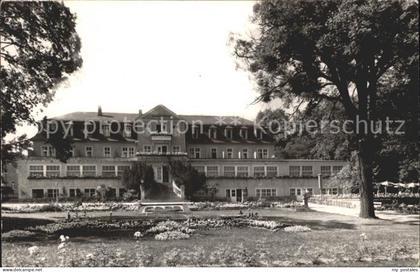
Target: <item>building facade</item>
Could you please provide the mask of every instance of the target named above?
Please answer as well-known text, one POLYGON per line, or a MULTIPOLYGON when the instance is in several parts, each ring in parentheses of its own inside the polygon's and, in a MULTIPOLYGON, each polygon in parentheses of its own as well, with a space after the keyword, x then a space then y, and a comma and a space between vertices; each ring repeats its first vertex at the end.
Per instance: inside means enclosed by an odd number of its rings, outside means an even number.
MULTIPOLYGON (((106 185, 115 197, 120 197, 126 191, 121 178, 122 174, 133 162, 142 161, 153 167, 156 181, 171 188, 175 186, 170 171, 170 161, 181 160, 192 165, 197 171, 206 175, 208 187, 214 188, 215 198, 236 202, 251 199, 283 197, 291 195, 300 196, 307 190, 315 194, 320 193, 319 176, 329 176, 339 171, 348 162, 342 161, 302 160, 286 160, 275 157, 274 150, 274 139, 270 134, 250 120, 234 116, 206 116, 178 115, 161 104, 145 113, 130 114, 118 113, 105 113, 99 108, 97 112, 77 112, 46 120, 41 124, 38 134, 32 138, 33 148, 27 159, 17 161, 16 173, 18 198, 46 198, 75 197, 80 195, 93 196, 98 186, 106 185), (58 151, 51 144, 57 137, 63 137, 71 146, 70 157, 65 163, 57 159, 58 151)), ((338 188, 330 188, 330 193, 338 193, 338 188)))

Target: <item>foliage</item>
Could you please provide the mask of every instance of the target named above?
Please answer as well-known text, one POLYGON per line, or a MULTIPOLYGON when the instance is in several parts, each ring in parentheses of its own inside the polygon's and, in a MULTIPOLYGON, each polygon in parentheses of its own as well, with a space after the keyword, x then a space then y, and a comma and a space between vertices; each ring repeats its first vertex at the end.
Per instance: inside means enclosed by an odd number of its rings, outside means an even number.
POLYGON ((194 168, 189 164, 185 164, 180 161, 172 161, 170 164, 170 170, 172 175, 175 179, 176 185, 184 185, 185 189, 185 195, 187 199, 192 199, 194 193, 200 190, 205 189, 206 182, 206 178, 204 174, 200 173, 194 168))
POLYGON ((130 190, 134 190, 138 193, 140 199, 140 185, 143 185, 144 190, 150 190, 156 188, 156 182, 154 178, 154 172, 152 167, 143 162, 135 162, 131 165, 130 169, 126 169, 123 174, 122 180, 125 186, 130 190))
POLYGON ((70 75, 81 67, 82 61, 80 54, 81 43, 76 31, 75 15, 61 2, 1 2, 1 9, 0 23, 1 47, 0 51, 1 61, 0 73, 2 96, 1 102, 2 138, 8 133, 15 132, 17 124, 25 121, 34 122, 32 114, 40 104, 44 106, 53 100, 54 89, 70 75))
POLYGON ((167 231, 155 235, 155 239, 164 241, 167 240, 177 240, 186 239, 190 238, 190 235, 186 233, 184 233, 180 231, 167 231))
POLYGON ((32 145, 26 134, 20 136, 13 139, 7 143, 2 142, 1 152, 1 156, 2 164, 5 165, 15 162, 18 159, 20 159, 24 157, 23 153, 24 151, 29 149, 32 145))
MULTIPOLYGON (((418 76, 415 72, 418 66, 418 3, 414 1, 362 1, 358 0, 300 1, 273 0, 260 2, 255 5, 253 21, 257 26, 258 32, 253 38, 236 40, 235 53, 253 76, 261 94, 258 101, 268 102, 277 98, 281 99, 284 106, 297 108, 303 103, 307 108, 312 109, 319 105, 320 101, 326 100, 342 106, 347 119, 356 120, 356 117, 369 123, 380 119, 381 98, 380 94, 389 82, 393 82, 397 89, 409 82, 411 88, 406 92, 412 94, 418 90, 418 76)), ((360 165, 361 217, 374 217, 373 198, 373 165, 377 148, 377 140, 371 132, 361 131, 355 134, 360 165)))

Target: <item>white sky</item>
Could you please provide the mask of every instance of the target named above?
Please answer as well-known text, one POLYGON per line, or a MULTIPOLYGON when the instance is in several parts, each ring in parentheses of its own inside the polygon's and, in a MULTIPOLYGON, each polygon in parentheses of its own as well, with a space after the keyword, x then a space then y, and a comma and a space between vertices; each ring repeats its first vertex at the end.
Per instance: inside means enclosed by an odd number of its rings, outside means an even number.
POLYGON ((124 112, 137 112, 140 108, 144 112, 158 104, 163 104, 175 112, 181 114, 231 115, 237 115, 252 119, 264 105, 249 106, 257 94, 247 72, 242 70, 236 70, 236 61, 232 54, 234 48, 228 44, 229 33, 249 33, 252 26, 249 21, 254 1, 214 1, 210 2, 176 1, 170 2, 152 1, 66 1, 64 2, 77 16, 77 31, 82 41, 83 67, 69 78, 66 84, 58 89, 54 100, 38 117, 46 116, 51 117, 77 111, 96 111, 99 104, 103 111, 124 112))

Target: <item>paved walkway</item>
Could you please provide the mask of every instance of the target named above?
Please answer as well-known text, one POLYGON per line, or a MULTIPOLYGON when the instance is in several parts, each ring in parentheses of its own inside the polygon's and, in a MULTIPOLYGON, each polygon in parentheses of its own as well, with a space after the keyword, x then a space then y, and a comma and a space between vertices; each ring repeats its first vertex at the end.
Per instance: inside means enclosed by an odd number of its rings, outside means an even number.
MULTIPOLYGON (((397 223, 408 223, 420 225, 420 214, 404 214, 398 213, 394 211, 375 211, 376 216, 380 219, 388 220, 397 223)), ((359 209, 353 209, 341 207, 324 205, 317 204, 313 203, 309 203, 310 209, 321 212, 351 216, 358 217, 359 213, 359 209)))

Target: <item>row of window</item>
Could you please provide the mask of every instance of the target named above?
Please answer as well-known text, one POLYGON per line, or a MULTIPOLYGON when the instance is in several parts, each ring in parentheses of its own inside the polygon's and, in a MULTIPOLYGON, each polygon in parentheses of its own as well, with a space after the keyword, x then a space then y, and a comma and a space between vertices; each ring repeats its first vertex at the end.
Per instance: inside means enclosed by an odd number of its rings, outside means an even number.
MULTIPOLYGON (((47 145, 45 145, 41 147, 41 155, 45 157, 56 157, 56 152, 54 147, 47 145)), ((125 158, 134 157, 135 155, 135 148, 133 147, 122 147, 121 150, 121 157, 125 158)), ((94 147, 92 146, 85 146, 85 157, 93 157, 94 155, 94 147)), ((107 146, 103 148, 103 156, 106 157, 112 157, 112 151, 111 147, 107 146)), ((75 150, 73 146, 70 150, 70 153, 71 157, 75 157, 75 150)))
MULTIPOLYGON (((224 130, 223 134, 225 138, 233 140, 234 131, 233 127, 226 127, 224 130)), ((208 128, 207 133, 208 137, 212 139, 217 139, 217 128, 215 127, 212 127, 208 128)), ((249 129, 245 127, 239 129, 239 137, 243 139, 248 139, 249 133, 249 129)), ((200 134, 200 127, 192 127, 192 138, 194 139, 198 139, 200 134)), ((263 133, 260 129, 256 129, 255 131, 254 129, 254 134, 255 138, 260 139, 264 138, 263 137, 263 133)))
MULTIPOLYGON (((32 198, 55 198, 59 197, 59 189, 32 189, 32 198), (46 190, 46 195, 45 193, 46 190)), ((83 190, 74 188, 70 188, 68 191, 68 197, 78 197, 82 195, 88 197, 92 197, 96 195, 96 189, 94 188, 86 188, 83 190)), ((108 188, 109 193, 108 193, 110 197, 116 197, 116 189, 114 188, 108 188)), ((121 198, 126 191, 126 189, 120 187, 119 191, 119 195, 121 198)))
MULTIPOLYGON (((221 174, 217 165, 209 165, 207 166, 193 166, 197 171, 204 174, 209 177, 223 176, 228 177, 246 177, 250 176, 250 166, 222 166, 223 173, 221 174)), ((60 165, 29 165, 29 176, 34 177, 34 176, 43 177, 41 176, 49 177, 60 176, 60 165)), ((93 176, 97 175, 97 165, 66 165, 66 176, 82 177, 93 176)), ((278 176, 278 166, 254 166, 252 168, 254 177, 274 177, 278 176)), ((122 176, 125 169, 130 167, 127 165, 102 165, 102 176, 107 177, 118 176, 122 176)), ((313 171, 312 166, 289 166, 289 176, 294 177, 304 176, 305 177, 313 177, 313 171)), ((341 166, 334 166, 333 168, 337 173, 341 168, 341 166)), ((322 166, 321 165, 321 175, 326 173, 322 173, 322 166)), ((159 174, 161 171, 158 171, 158 176, 159 174)))
POLYGON ((313 188, 309 187, 305 188, 290 188, 289 191, 291 196, 300 196, 304 194, 306 192, 310 193, 311 195, 313 192, 313 188))
MULTIPOLYGON (((247 159, 251 158, 251 152, 249 149, 245 148, 238 152, 236 156, 233 151, 233 148, 227 148, 225 152, 225 149, 220 152, 218 152, 217 148, 211 148, 210 151, 210 158, 214 159, 221 158, 233 159, 234 158, 243 159, 247 159)), ((253 154, 253 158, 258 159, 269 158, 269 154, 268 149, 264 148, 260 148, 253 154)), ((198 159, 203 158, 201 150, 199 147, 192 147, 190 148, 190 152, 189 154, 190 158, 198 159)))
MULTIPOLYGON (((60 165, 29 165, 29 177, 59 177, 61 172, 60 165)), ((97 165, 66 165, 66 176, 71 177, 93 177, 97 176, 97 165)), ((122 176, 125 170, 131 166, 125 165, 102 165, 102 177, 113 177, 122 176)))
MULTIPOLYGON (((250 176, 250 166, 223 166, 222 168, 223 172, 222 176, 229 177, 235 177, 233 176, 242 177, 246 177, 250 176)), ((273 177, 278 176, 278 166, 253 166, 253 177, 273 177)), ((289 176, 294 177, 310 177, 314 176, 312 166, 289 166, 289 176)), ((197 171, 204 174, 209 177, 214 177, 220 175, 219 170, 219 166, 193 166, 197 171)), ((342 166, 333 166, 333 173, 336 173, 341 170, 342 166)), ((320 173, 325 176, 325 171, 324 173, 320 173)))
MULTIPOLYGON (((289 176, 296 177, 302 176, 305 177, 309 177, 314 176, 313 171, 313 167, 311 166, 298 166, 293 165, 289 166, 289 176)), ((324 176, 329 176, 337 174, 342 168, 342 166, 321 166, 321 175, 324 176)))

